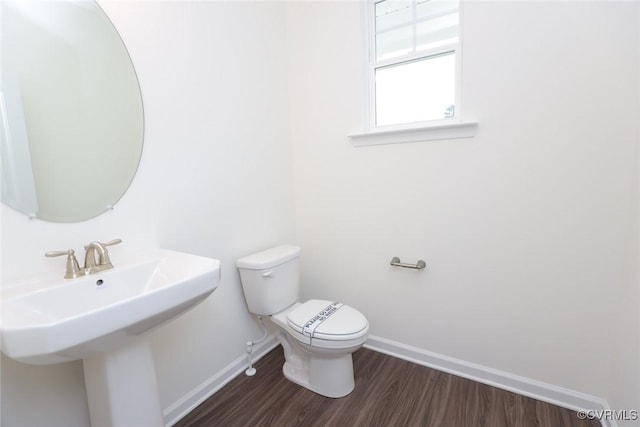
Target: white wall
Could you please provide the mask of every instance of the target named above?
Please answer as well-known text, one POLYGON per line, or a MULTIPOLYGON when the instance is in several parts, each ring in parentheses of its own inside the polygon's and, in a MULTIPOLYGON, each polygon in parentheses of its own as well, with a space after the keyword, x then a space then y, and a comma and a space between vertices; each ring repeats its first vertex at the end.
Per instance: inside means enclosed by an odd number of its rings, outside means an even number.
MULTIPOLYGON (((636 148, 635 190, 636 202, 634 206, 634 226, 629 236, 629 240, 631 261, 635 266, 629 286, 625 288, 616 305, 618 317, 613 336, 617 340, 614 344, 615 355, 612 359, 609 387, 609 402, 613 408, 628 409, 638 409, 640 400, 640 259, 640 147, 636 148)), ((640 69, 640 31, 637 31, 637 53, 638 69, 640 69)), ((638 73, 638 82, 636 88, 638 94, 636 105, 640 105, 640 73, 638 73)), ((640 7, 637 7, 637 27, 640 28, 640 7)), ((640 142, 640 122, 637 126, 637 137, 640 142)), ((637 425, 631 422, 618 424, 622 425, 637 425)))
MULTIPOLYGON (((634 264, 629 238, 633 223, 635 156, 638 139, 638 4, 587 2, 467 2, 464 25, 463 82, 464 115, 479 120, 478 135, 472 139, 353 148, 346 135, 363 129, 363 45, 360 4, 353 2, 308 2, 288 5, 295 197, 298 238, 304 250, 303 276, 305 296, 334 298, 356 306, 369 318, 373 334, 412 346, 612 400, 611 405, 640 403, 637 390, 638 378, 610 380, 610 366, 623 361, 611 337, 616 328, 637 318, 637 283, 630 283, 634 264), (422 272, 393 269, 388 264, 394 255, 409 263, 424 257, 428 269, 422 272), (626 294, 635 295, 626 320, 618 319, 619 303, 626 294), (613 390, 621 384, 635 394, 627 400, 613 390)), ((630 346, 629 360, 638 360, 638 346, 630 346)), ((637 325, 628 325, 628 332, 637 334, 637 325)))
MULTIPOLYGON (((291 142, 289 136, 284 7, 274 4, 212 2, 100 2, 128 45, 140 79, 144 101, 146 134, 141 165, 132 185, 115 210, 90 221, 74 224, 56 224, 30 220, 2 206, 2 251, 3 281, 32 272, 64 273, 64 260, 43 258, 46 250, 74 248, 79 252, 87 241, 123 238, 122 247, 149 244, 220 259, 222 263, 222 283, 212 296, 191 312, 152 335, 162 406, 166 408, 245 353, 245 341, 259 336, 259 329, 246 311, 235 263, 236 258, 294 237, 291 142)), ((2 425, 6 427, 36 425, 69 427, 89 425, 80 361, 56 366, 34 367, 2 358, 2 425)), ((120 247, 110 250, 112 260, 117 267, 120 247)))

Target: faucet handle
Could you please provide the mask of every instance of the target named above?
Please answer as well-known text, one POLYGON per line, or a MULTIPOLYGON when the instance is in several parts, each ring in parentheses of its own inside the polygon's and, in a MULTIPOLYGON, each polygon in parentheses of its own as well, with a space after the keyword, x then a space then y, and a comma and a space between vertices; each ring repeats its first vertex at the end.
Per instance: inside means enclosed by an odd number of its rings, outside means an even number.
POLYGON ((102 244, 105 246, 112 246, 117 244, 122 243, 122 239, 115 239, 102 244))
POLYGON ((55 257, 67 255, 74 255, 75 253, 76 252, 72 249, 68 249, 70 250, 62 251, 50 251, 45 253, 45 257, 55 257))
POLYGON ((84 273, 80 268, 77 260, 75 256, 75 252, 73 249, 69 249, 65 251, 50 251, 45 253, 45 257, 55 257, 67 255, 66 266, 66 270, 64 278, 75 278, 84 274, 84 273))

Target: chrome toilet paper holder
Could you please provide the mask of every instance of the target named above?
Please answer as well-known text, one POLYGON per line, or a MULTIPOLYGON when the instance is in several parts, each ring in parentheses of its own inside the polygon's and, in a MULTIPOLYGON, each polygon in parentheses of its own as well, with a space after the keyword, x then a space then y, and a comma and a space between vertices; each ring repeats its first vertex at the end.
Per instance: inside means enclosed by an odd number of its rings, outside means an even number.
POLYGON ((391 260, 390 265, 398 267, 414 269, 421 270, 425 268, 426 268, 426 262, 423 260, 419 260, 414 264, 402 263, 399 257, 393 257, 391 260))

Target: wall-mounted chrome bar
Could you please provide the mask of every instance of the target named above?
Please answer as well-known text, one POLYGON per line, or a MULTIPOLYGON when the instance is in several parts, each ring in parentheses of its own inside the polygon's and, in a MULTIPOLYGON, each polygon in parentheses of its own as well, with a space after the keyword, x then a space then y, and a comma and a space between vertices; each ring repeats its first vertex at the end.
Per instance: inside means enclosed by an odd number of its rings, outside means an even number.
POLYGON ((412 264, 402 263, 398 257, 393 257, 390 263, 391 266, 395 266, 399 267, 415 269, 421 270, 425 268, 427 263, 423 260, 418 260, 416 264, 412 264))

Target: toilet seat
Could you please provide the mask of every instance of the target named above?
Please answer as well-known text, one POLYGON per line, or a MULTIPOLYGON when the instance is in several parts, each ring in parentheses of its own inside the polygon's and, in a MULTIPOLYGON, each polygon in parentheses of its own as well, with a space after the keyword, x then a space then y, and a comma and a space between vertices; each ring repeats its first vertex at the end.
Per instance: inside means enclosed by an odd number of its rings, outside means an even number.
POLYGON ((287 324, 293 331, 298 332, 296 338, 301 341, 306 341, 312 345, 314 340, 333 341, 348 341, 360 338, 364 336, 368 333, 369 325, 365 316, 355 309, 347 305, 343 304, 319 324, 313 332, 313 338, 310 342, 310 335, 303 332, 305 324, 332 304, 332 301, 322 300, 311 300, 299 305, 286 315, 287 324))

